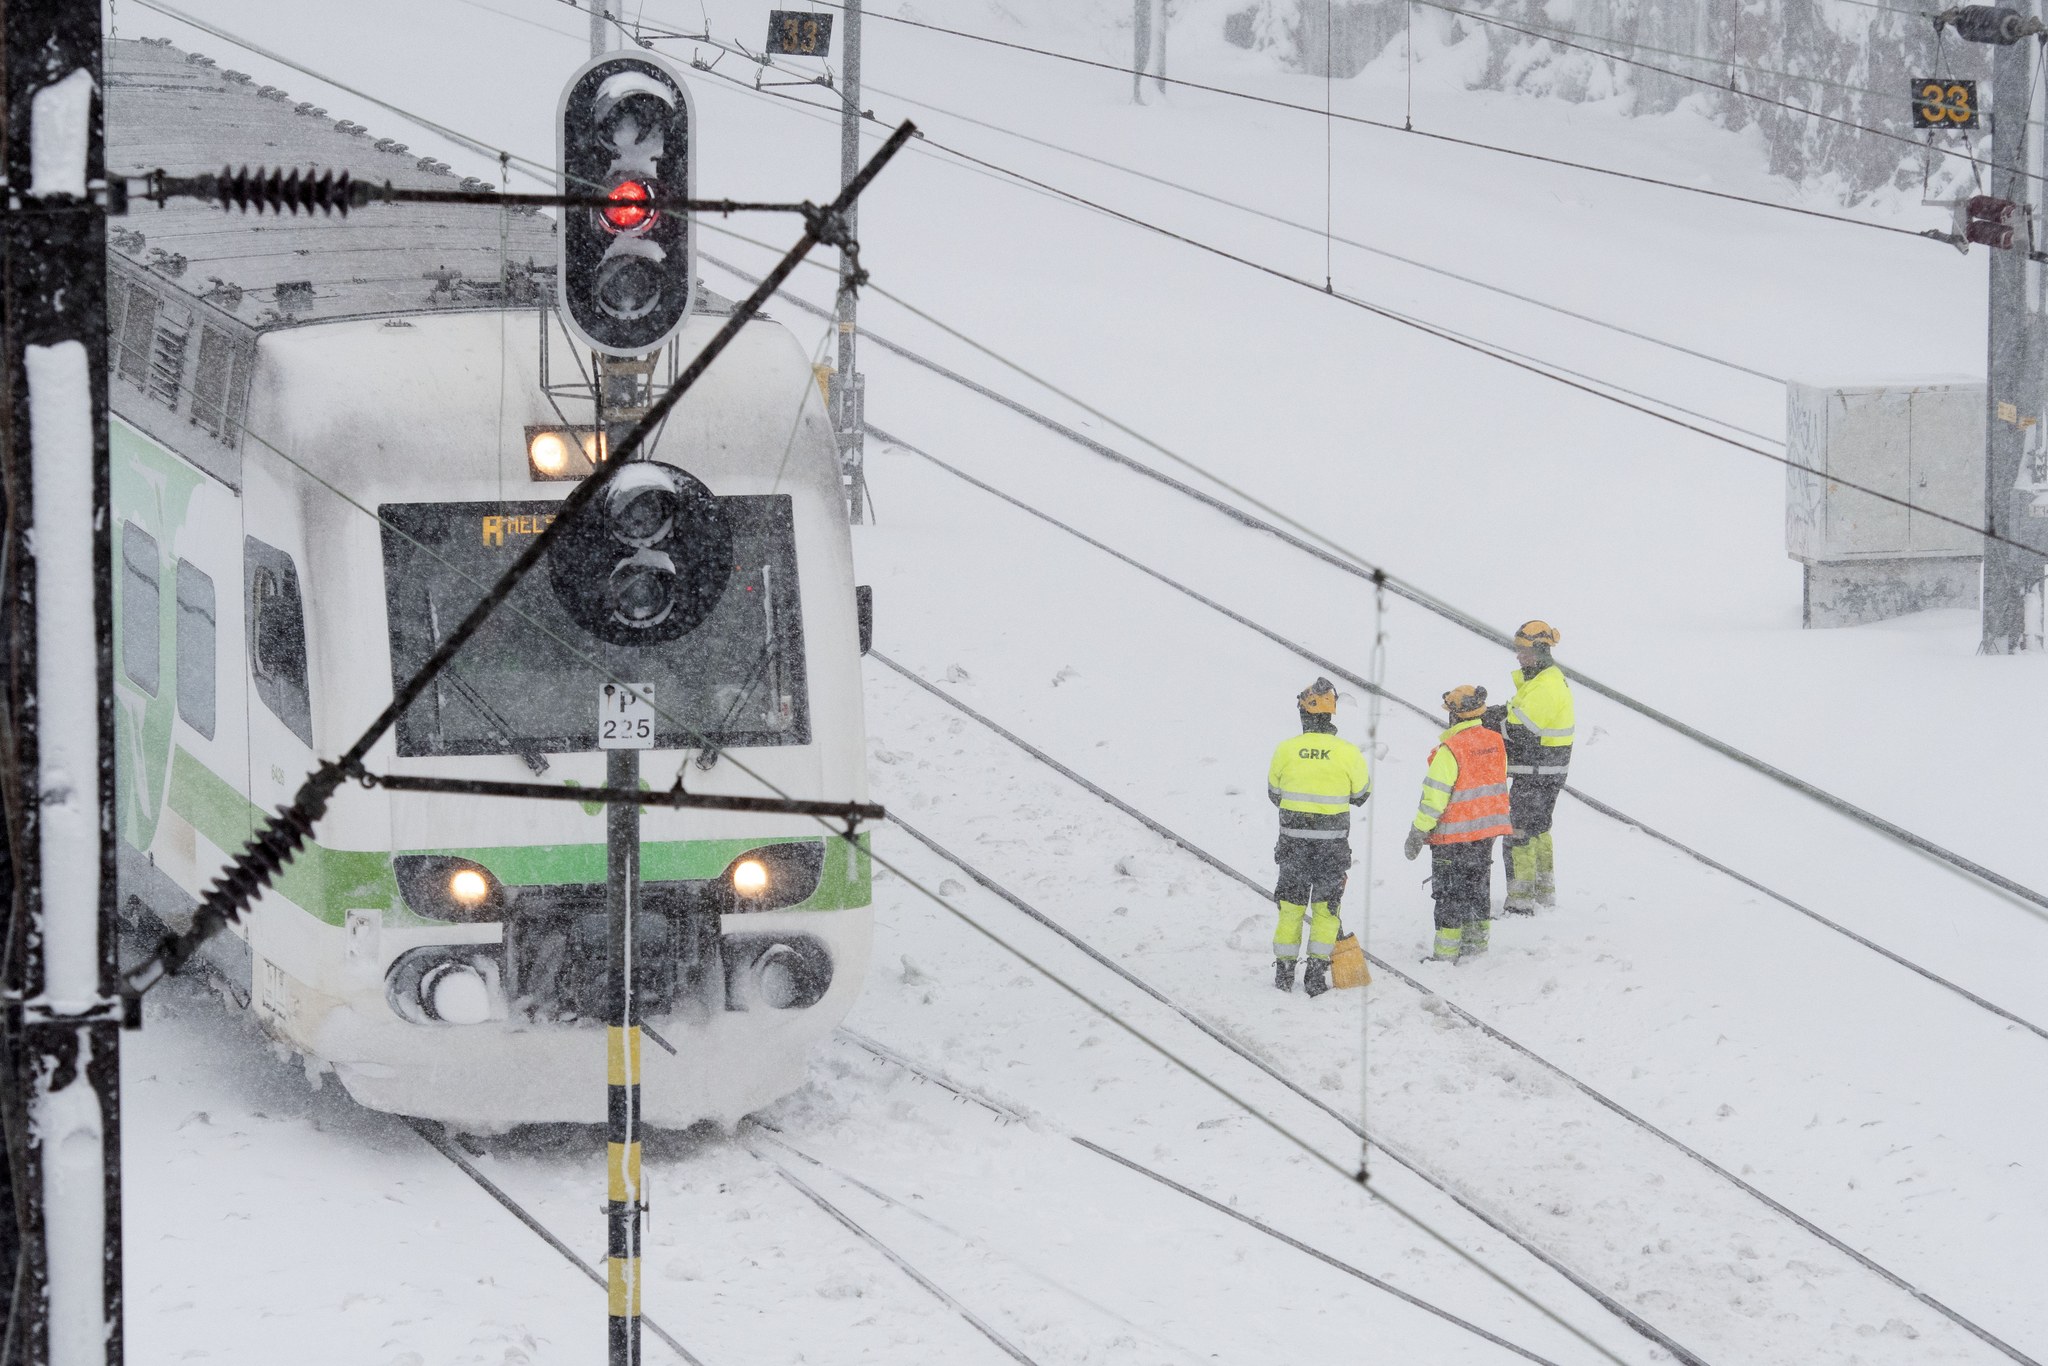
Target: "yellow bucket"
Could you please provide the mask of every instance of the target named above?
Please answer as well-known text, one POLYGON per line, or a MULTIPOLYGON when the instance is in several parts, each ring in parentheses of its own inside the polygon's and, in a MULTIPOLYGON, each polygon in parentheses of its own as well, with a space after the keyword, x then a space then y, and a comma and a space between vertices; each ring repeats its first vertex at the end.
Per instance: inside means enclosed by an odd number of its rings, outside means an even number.
POLYGON ((1362 948, 1354 935, 1344 934, 1335 943, 1331 959, 1331 981, 1333 986, 1341 989, 1363 987, 1371 981, 1370 975, 1362 948))

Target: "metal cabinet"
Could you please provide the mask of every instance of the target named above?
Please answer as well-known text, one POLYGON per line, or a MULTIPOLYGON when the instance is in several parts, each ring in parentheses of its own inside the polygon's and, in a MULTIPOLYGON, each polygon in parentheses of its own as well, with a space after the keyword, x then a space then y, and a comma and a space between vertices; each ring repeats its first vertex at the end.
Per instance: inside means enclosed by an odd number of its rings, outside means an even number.
POLYGON ((1984 506, 1985 385, 1979 380, 1945 378, 1877 384, 1787 383, 1787 552, 1806 566, 1806 625, 1850 625, 1932 607, 1975 605, 1981 538, 1943 517, 1980 524, 1984 506))

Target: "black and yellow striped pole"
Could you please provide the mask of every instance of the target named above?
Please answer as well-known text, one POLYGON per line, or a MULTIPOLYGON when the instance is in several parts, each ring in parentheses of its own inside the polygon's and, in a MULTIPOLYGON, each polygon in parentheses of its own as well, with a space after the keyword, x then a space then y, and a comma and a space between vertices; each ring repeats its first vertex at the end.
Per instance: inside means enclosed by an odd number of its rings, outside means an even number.
MULTIPOLYGON (((607 1029, 607 1125, 609 1366, 640 1366, 641 1212, 641 1149, 639 1129, 640 1029, 636 1022, 633 995, 633 922, 639 896, 639 806, 634 802, 617 802, 607 807, 609 959, 607 1029)), ((638 749, 613 749, 608 752, 608 785, 615 791, 637 791, 640 767, 638 749)))

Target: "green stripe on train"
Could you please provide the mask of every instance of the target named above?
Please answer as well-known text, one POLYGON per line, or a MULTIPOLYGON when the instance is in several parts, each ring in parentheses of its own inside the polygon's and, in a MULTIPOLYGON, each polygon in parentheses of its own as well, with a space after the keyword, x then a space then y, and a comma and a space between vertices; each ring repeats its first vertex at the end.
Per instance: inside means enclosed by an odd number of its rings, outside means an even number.
MULTIPOLYGON (((278 893, 328 924, 343 925, 349 909, 382 910, 389 924, 429 924, 399 902, 390 851, 335 850, 311 840, 277 878, 278 893)), ((264 813, 182 747, 173 751, 168 806, 221 850, 239 851, 264 813)), ((482 864, 508 885, 593 884, 605 880, 606 850, 601 843, 424 849, 409 852, 457 855, 482 864)), ((642 877, 650 881, 697 880, 717 876, 738 856, 765 843, 757 839, 644 842, 641 850, 642 877)), ((869 906, 873 894, 869 835, 861 834, 855 846, 835 837, 826 839, 822 880, 812 896, 791 910, 828 910, 869 906)))

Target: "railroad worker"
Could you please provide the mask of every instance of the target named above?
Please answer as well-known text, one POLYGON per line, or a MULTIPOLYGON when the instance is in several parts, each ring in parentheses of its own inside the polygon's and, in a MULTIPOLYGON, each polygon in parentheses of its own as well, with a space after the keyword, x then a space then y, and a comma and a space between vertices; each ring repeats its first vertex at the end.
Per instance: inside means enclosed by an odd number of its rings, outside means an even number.
POLYGON ((1502 846, 1507 878, 1504 913, 1526 916, 1555 905, 1554 861, 1552 826, 1554 808, 1565 784, 1573 746, 1575 715, 1571 690, 1551 651, 1562 637, 1557 629, 1542 620, 1525 621, 1513 637, 1518 668, 1510 675, 1516 691, 1507 706, 1489 709, 1488 724, 1503 729, 1507 748, 1512 832, 1502 846))
POLYGON ((1349 842, 1350 808, 1363 805, 1371 795, 1368 763, 1357 747, 1337 736, 1335 726, 1336 692, 1330 681, 1320 676, 1297 696, 1301 733, 1278 744, 1269 767, 1268 797, 1278 809, 1279 833, 1276 845, 1278 922, 1274 937, 1275 985, 1281 992, 1293 990, 1296 963, 1302 956, 1303 916, 1310 916, 1308 958, 1303 974, 1304 991, 1313 998, 1328 989, 1329 960, 1339 934, 1338 910, 1352 855, 1349 842))
POLYGON ((1506 745, 1501 735, 1483 726, 1487 697, 1483 687, 1462 684, 1442 696, 1449 723, 1431 753, 1418 808, 1404 846, 1404 856, 1413 861, 1427 842, 1432 851, 1432 886, 1436 932, 1431 961, 1446 962, 1483 953, 1489 944, 1492 840, 1510 832, 1506 745))

